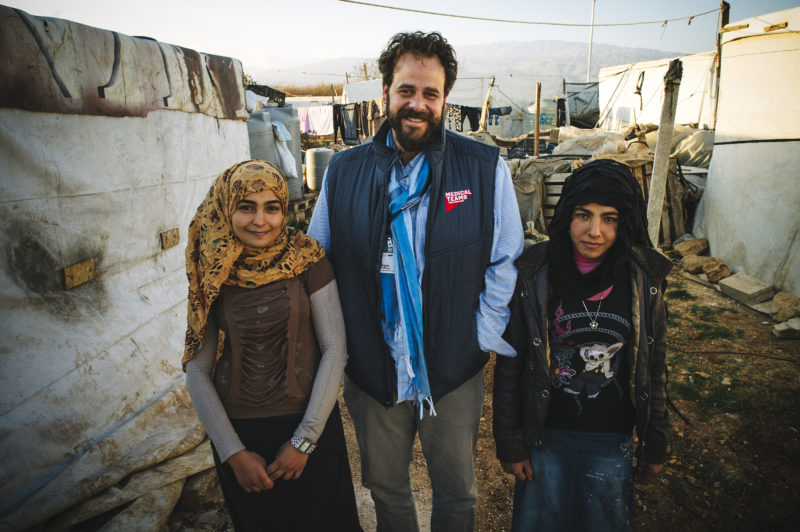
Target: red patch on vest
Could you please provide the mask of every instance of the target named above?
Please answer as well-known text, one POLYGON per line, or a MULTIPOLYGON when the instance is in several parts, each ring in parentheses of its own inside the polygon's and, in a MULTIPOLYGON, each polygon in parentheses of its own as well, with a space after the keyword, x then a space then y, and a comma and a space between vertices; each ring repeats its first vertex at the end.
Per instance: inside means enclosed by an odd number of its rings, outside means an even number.
POLYGON ((451 192, 445 192, 446 208, 446 212, 448 212, 465 201, 473 192, 469 189, 459 191, 451 192))

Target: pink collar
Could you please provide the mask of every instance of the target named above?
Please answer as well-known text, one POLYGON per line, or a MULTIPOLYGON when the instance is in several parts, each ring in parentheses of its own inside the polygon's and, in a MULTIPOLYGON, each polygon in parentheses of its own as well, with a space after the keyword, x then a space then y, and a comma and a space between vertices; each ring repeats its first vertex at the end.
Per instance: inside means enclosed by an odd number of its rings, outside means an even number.
MULTIPOLYGON (((577 269, 583 275, 588 274, 602 264, 605 259, 606 254, 594 259, 587 258, 582 255, 573 247, 573 253, 577 269)), ((606 289, 586 299, 592 301, 601 300, 608 296, 613 289, 614 285, 613 284, 606 289)))

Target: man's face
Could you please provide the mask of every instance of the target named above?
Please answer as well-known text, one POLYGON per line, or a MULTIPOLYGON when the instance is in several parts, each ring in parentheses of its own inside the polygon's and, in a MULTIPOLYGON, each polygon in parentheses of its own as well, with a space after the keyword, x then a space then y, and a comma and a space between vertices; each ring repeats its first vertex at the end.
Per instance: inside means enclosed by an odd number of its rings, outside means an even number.
POLYGON ((407 52, 400 57, 396 63, 391 86, 383 85, 383 98, 387 108, 388 119, 392 127, 394 139, 399 148, 410 154, 418 153, 431 137, 437 129, 441 128, 443 111, 447 94, 444 93, 445 75, 444 68, 437 57, 415 57, 413 53, 407 52))

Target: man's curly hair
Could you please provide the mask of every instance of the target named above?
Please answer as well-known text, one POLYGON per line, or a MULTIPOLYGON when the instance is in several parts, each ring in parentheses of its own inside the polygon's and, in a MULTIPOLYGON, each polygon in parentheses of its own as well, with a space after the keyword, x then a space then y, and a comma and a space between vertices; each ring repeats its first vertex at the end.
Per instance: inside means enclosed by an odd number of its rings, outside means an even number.
POLYGON ((439 32, 424 33, 420 31, 406 33, 398 33, 393 36, 379 58, 378 64, 384 83, 387 87, 391 85, 397 60, 405 53, 410 52, 417 58, 437 57, 445 69, 445 82, 444 91, 445 95, 449 93, 455 82, 457 76, 458 64, 456 58, 455 50, 439 32))

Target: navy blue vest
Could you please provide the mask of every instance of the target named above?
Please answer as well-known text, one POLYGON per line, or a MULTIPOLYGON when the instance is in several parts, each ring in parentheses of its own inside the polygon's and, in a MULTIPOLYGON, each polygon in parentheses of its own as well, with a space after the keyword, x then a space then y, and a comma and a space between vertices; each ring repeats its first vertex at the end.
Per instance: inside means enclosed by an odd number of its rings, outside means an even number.
MULTIPOLYGON (((424 345, 432 396, 437 400, 476 374, 490 357, 478 347, 476 317, 486 269, 489 265, 493 238, 495 173, 499 154, 499 149, 441 129, 424 148, 431 170, 430 200, 426 230, 425 267, 422 284, 424 345), (472 192, 463 202, 447 211, 446 193, 472 192)), ((388 197, 386 193, 391 170, 403 153, 385 146, 390 124, 385 122, 372 142, 334 155, 327 170, 327 194, 331 236, 329 258, 335 271, 345 320, 349 358, 346 373, 363 390, 385 405, 391 405, 396 379, 393 360, 384 341, 381 327, 379 269, 382 242, 387 232, 388 197)))

